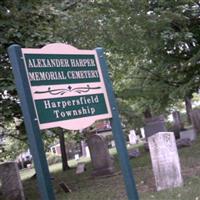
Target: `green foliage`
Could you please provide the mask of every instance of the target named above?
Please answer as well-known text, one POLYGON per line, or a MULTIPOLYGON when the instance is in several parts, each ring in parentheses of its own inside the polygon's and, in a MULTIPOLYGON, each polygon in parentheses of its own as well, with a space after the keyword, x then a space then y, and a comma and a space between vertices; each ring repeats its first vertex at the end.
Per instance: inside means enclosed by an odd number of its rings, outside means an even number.
POLYGON ((195 4, 185 4, 184 5, 185 1, 179 1, 178 5, 174 6, 173 9, 169 9, 161 10, 155 12, 155 17, 153 16, 156 20, 153 21, 153 24, 150 23, 150 27, 149 31, 153 32, 151 39, 158 42, 154 42, 155 46, 151 49, 151 53, 153 65, 159 66, 157 68, 164 72, 165 76, 169 83, 173 86, 176 91, 178 90, 185 95, 192 92, 190 90, 196 91, 196 89, 194 80, 199 73, 198 68, 198 62, 191 62, 199 51, 199 35, 194 31, 194 27, 198 26, 199 21, 196 21, 198 17, 193 14, 197 11, 200 12, 199 5, 195 4), (195 6, 197 9, 195 12, 192 8, 195 6), (188 89, 183 85, 187 84, 188 89))
POLYGON ((4 128, 2 130, 1 136, 6 140, 2 143, 1 150, 1 159, 2 161, 11 160, 15 160, 16 156, 28 149, 27 138, 22 129, 20 134, 20 129, 18 129, 16 130, 15 124, 10 123, 6 122, 8 123, 4 124, 4 128))
POLYGON ((57 163, 61 163, 62 161, 61 156, 52 154, 53 153, 47 153, 46 156, 47 161, 48 165, 52 165, 57 163))
MULTIPOLYGON (((13 121, 13 117, 23 118, 19 108, 19 103, 7 54, 6 49, 10 44, 17 43, 24 47, 32 47, 37 48, 51 42, 66 42, 81 49, 85 48, 90 49, 100 46, 105 48, 110 71, 110 75, 119 104, 123 123, 128 127, 140 127, 143 123, 143 114, 147 108, 151 110, 154 116, 169 110, 186 96, 189 96, 199 88, 200 82, 199 76, 200 72, 199 64, 200 54, 199 44, 200 44, 199 26, 200 4, 194 0, 164 1, 151 0, 151 1, 138 0, 134 1, 128 0, 110 0, 84 1, 68 0, 62 1, 48 0, 15 0, 11 1, 3 0, 0 3, 0 29, 2 30, 0 34, 0 113, 2 113, 2 118, 3 124, 9 121, 13 121)), ((73 134, 76 141, 81 139, 78 134, 73 134)))
MULTIPOLYGON (((132 100, 132 103, 140 107, 142 113, 146 107, 150 107, 154 114, 158 114, 162 112, 167 108, 172 107, 178 100, 190 95, 199 88, 199 53, 199 35, 195 28, 199 26, 198 18, 200 11, 199 4, 195 3, 195 1, 168 1, 166 2, 160 1, 144 8, 133 14, 140 16, 135 18, 133 25, 139 27, 137 30, 132 29, 132 35, 131 39, 135 42, 128 41, 122 38, 121 35, 127 35, 131 26, 125 27, 121 26, 124 32, 118 35, 121 39, 117 40, 120 44, 118 50, 122 55, 117 54, 113 68, 118 76, 113 78, 117 94, 120 98, 132 100), (142 39, 137 38, 137 35, 141 35, 142 39), (138 51, 133 50, 133 54, 131 49, 135 49, 138 51)), ((126 13, 131 18, 130 9, 127 8, 126 13)), ((141 1, 139 4, 145 5, 141 1)), ((128 19, 125 20, 127 23, 128 19)))
MULTIPOLYGON (((8 59, 7 51, 7 47, 12 44, 15 43, 19 44, 23 47, 38 47, 47 43, 56 41, 56 38, 54 34, 56 30, 57 19, 57 11, 53 5, 53 1, 42 1, 38 0, 34 1, 30 0, 27 1, 21 0, 20 1, 16 0, 12 1, 2 0, 0 3, 0 30, 1 28, 0 37, 0 115, 1 123, 5 128, 4 135, 5 139, 7 137, 14 139, 20 139, 16 143, 16 148, 19 141, 24 142, 26 142, 26 138, 23 137, 25 132, 23 124, 20 125, 20 127, 13 127, 18 130, 19 130, 17 135, 13 134, 10 134, 10 129, 13 129, 5 124, 14 124, 14 118, 23 119, 20 108, 19 104, 19 100, 17 94, 11 70, 12 70, 8 59)), ((12 150, 8 150, 11 154, 12 150)), ((12 151, 17 153, 18 151, 12 151)), ((10 141, 9 143, 13 145, 10 141)))
POLYGON ((199 35, 197 29, 199 22, 198 18, 200 9, 196 1, 188 1, 184 0, 173 2, 175 1, 130 1, 100 1, 88 2, 80 6, 76 6, 68 12, 68 17, 61 20, 62 26, 69 25, 66 35, 70 35, 69 42, 78 47, 85 48, 93 48, 97 46, 103 46, 106 50, 110 68, 111 76, 117 97, 123 101, 128 100, 129 104, 139 105, 141 114, 148 106, 153 110, 153 114, 159 114, 176 103, 178 99, 182 99, 198 89, 199 85, 199 66, 198 68, 199 35))

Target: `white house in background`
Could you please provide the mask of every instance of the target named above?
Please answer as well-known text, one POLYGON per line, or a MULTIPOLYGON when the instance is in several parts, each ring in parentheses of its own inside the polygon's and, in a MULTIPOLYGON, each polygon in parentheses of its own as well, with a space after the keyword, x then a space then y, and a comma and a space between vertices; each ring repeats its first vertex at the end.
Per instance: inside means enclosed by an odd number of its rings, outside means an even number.
MULTIPOLYGON (((75 154, 79 154, 79 156, 81 152, 80 147, 80 145, 74 142, 65 142, 66 154, 67 152, 68 159, 74 159, 75 154)), ((51 153, 55 155, 61 156, 61 151, 60 144, 59 142, 50 146, 49 147, 51 153)))
POLYGON ((53 154, 57 155, 61 155, 60 143, 57 143, 57 144, 50 146, 50 152, 53 154))

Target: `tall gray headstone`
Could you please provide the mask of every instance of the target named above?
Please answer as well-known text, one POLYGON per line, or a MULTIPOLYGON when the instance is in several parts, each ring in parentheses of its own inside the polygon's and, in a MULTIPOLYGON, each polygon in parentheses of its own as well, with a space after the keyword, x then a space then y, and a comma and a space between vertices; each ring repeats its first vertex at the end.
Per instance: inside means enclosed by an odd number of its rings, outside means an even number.
POLYGON ((159 116, 145 119, 145 127, 144 125, 145 134, 146 138, 147 138, 159 132, 165 132, 167 131, 165 125, 164 118, 165 117, 161 115, 159 116))
POLYGON ((22 183, 21 182, 18 167, 16 163, 17 162, 8 162, 0 164, 0 178, 2 186, 1 185, 3 197, 8 200, 25 200, 22 183))
POLYGON ((108 149, 107 144, 102 136, 95 134, 91 136, 90 136, 87 141, 89 147, 91 158, 92 163, 93 167, 93 173, 91 173, 95 176, 97 176, 111 174, 115 171, 114 170, 113 161, 109 153, 108 149))
POLYGON ((175 140, 174 133, 172 132, 158 132, 148 138, 150 153, 152 163, 153 171, 155 178, 156 187, 157 191, 161 191, 160 190, 182 186, 183 182, 181 172, 180 163, 175 140))

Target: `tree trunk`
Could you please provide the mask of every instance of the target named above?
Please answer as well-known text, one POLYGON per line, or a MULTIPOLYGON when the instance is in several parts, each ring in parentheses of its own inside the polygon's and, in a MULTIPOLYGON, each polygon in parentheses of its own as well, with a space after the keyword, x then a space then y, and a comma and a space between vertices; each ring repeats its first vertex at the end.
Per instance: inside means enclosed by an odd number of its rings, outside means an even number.
POLYGON ((180 131, 184 129, 184 125, 181 120, 180 112, 178 111, 174 111, 172 112, 173 120, 173 131, 175 135, 175 138, 178 139, 180 138, 180 131))
POLYGON ((192 110, 192 105, 191 98, 190 98, 186 96, 185 99, 185 104, 187 116, 188 123, 191 124, 191 118, 190 113, 192 110))
POLYGON ((145 108, 147 109, 143 112, 144 114, 145 119, 153 117, 152 116, 150 109, 151 108, 145 108))
POLYGON ((63 130, 60 130, 59 135, 59 139, 61 152, 62 162, 62 167, 63 171, 67 171, 65 170, 70 169, 69 164, 68 166, 68 161, 66 152, 66 148, 65 143, 64 134, 63 130))

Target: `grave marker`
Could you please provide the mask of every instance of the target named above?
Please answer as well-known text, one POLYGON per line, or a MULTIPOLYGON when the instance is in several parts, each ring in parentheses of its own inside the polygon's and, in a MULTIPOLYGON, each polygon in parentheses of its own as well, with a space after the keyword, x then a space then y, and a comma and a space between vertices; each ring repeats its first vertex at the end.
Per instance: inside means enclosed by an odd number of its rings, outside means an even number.
POLYGON ((135 131, 136 130, 130 130, 130 134, 128 135, 129 139, 129 143, 132 144, 136 144, 137 142, 137 137, 135 131))
POLYGON ((81 140, 81 145, 80 143, 82 155, 84 157, 86 157, 86 144, 84 140, 81 140))
POLYGON ((80 174, 84 172, 85 171, 86 171, 85 165, 86 164, 81 162, 77 164, 76 173, 76 174, 80 174))
POLYGON ((165 117, 161 115, 161 116, 149 118, 145 119, 145 127, 144 125, 145 134, 146 138, 147 138, 153 135, 154 134, 159 133, 157 132, 162 132, 167 131, 165 125, 164 118, 165 117))
POLYGON ((187 139, 187 138, 191 140, 192 141, 196 140, 197 135, 195 129, 189 129, 187 130, 181 131, 180 134, 180 139, 187 139))
POLYGON ((87 146, 85 147, 86 157, 91 157, 90 154, 89 147, 87 146))
POLYGON ((145 133, 144 128, 140 128, 142 139, 145 139, 145 133))
POLYGON ((176 145, 174 134, 173 132, 158 132, 148 138, 150 153, 153 169, 154 174, 155 178, 157 192, 164 189, 182 186, 183 182, 181 172, 180 163, 176 145))
POLYGON ((3 197, 6 199, 11 200, 25 200, 25 198, 22 184, 20 179, 19 170, 16 162, 8 162, 0 164, 0 179, 2 186, 1 185, 3 197))
POLYGON ((93 167, 93 172, 92 174, 96 176, 103 175, 111 174, 115 172, 114 171, 113 161, 110 155, 109 154, 108 148, 105 140, 102 136, 95 134, 93 135, 92 135, 88 138, 87 143, 89 147, 90 151, 91 159, 93 167))
POLYGON ((113 139, 111 142, 111 147, 115 147, 116 145, 115 146, 115 141, 113 139))

